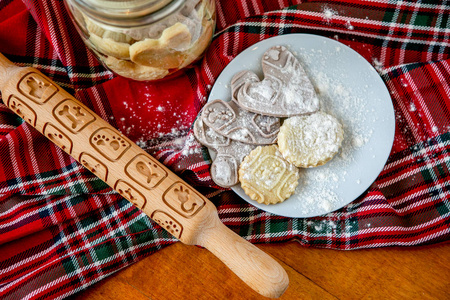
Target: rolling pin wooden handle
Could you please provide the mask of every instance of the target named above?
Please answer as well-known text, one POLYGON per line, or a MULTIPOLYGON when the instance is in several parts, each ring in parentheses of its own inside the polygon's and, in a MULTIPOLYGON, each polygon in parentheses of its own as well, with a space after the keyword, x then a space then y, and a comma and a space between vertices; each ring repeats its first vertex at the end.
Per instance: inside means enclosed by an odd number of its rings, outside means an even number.
POLYGON ((157 160, 148 154, 55 83, 34 68, 25 68, 17 67, 0 54, 0 85, 3 101, 9 108, 114 189, 177 238, 184 243, 204 246, 211 251, 234 271, 243 281, 263 295, 270 297, 279 297, 288 286, 288 278, 283 268, 272 258, 234 233, 220 222, 215 206, 207 199, 157 160))
POLYGON ((214 226, 210 229, 204 227, 201 237, 202 237, 201 244, 216 256, 234 272, 239 277, 257 292, 269 298, 278 298, 284 292, 288 285, 289 280, 285 270, 271 257, 252 244, 248 242, 232 231, 227 227, 218 219, 214 226))

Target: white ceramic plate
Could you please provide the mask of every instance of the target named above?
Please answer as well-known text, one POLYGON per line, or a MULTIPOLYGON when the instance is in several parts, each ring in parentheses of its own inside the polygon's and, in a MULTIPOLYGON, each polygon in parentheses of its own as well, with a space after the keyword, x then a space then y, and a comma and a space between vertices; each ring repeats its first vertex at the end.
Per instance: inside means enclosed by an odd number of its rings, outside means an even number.
POLYGON ((344 126, 345 135, 341 150, 330 162, 323 166, 309 169, 302 169, 299 184, 294 195, 282 203, 271 205, 260 204, 250 199, 238 184, 232 190, 249 203, 261 209, 274 214, 290 217, 309 217, 321 215, 334 211, 350 203, 363 193, 375 180, 383 168, 389 155, 393 143, 395 128, 395 116, 389 92, 376 70, 357 52, 335 40, 310 34, 289 34, 266 39, 246 49, 230 62, 220 75, 211 91, 208 101, 216 99, 230 100, 230 83, 234 74, 243 70, 252 70, 262 79, 261 58, 266 50, 273 46, 280 45, 286 46, 301 62, 317 91, 321 104, 321 109, 337 117, 344 126))

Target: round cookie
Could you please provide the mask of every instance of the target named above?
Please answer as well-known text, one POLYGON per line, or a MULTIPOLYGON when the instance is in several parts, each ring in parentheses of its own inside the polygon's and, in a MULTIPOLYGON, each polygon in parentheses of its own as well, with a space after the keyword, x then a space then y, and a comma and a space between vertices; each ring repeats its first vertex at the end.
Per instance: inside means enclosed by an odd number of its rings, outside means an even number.
POLYGON ((274 204, 282 202, 291 196, 295 191, 298 184, 299 172, 297 168, 283 158, 276 145, 258 146, 255 150, 251 151, 249 155, 245 157, 239 168, 239 180, 244 191, 251 199, 263 204, 274 204))
POLYGON ((305 168, 320 166, 332 159, 338 152, 342 142, 344 134, 343 127, 336 118, 321 111, 313 114, 301 116, 297 116, 286 119, 280 129, 278 136, 278 143, 279 149, 285 159, 298 167, 305 168))

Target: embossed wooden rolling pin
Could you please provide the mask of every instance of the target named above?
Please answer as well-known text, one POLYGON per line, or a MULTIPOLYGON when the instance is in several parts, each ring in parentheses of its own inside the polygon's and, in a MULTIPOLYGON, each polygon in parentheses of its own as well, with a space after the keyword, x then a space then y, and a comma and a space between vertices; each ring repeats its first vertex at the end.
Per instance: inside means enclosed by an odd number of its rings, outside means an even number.
POLYGON ((34 68, 16 66, 0 53, 0 85, 3 101, 9 108, 118 192, 182 242, 191 245, 199 245, 205 247, 221 260, 236 274, 253 289, 264 296, 275 298, 280 296, 288 286, 288 277, 284 269, 271 257, 240 237, 224 225, 218 217, 216 207, 205 197, 191 187, 157 160, 152 157, 48 78, 34 68))

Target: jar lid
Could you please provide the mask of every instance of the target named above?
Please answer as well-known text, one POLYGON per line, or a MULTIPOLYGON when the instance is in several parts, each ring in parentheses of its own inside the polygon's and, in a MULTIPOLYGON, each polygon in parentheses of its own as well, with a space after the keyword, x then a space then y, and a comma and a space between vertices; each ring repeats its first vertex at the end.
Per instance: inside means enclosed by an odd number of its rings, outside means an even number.
POLYGON ((77 7, 91 18, 101 23, 112 26, 131 27, 147 25, 158 21, 180 10, 185 4, 187 0, 73 0, 73 2, 77 7))

